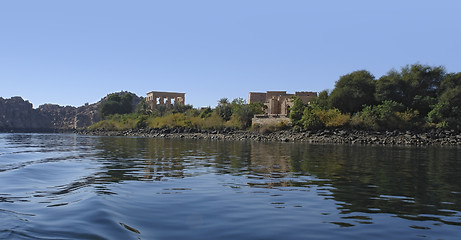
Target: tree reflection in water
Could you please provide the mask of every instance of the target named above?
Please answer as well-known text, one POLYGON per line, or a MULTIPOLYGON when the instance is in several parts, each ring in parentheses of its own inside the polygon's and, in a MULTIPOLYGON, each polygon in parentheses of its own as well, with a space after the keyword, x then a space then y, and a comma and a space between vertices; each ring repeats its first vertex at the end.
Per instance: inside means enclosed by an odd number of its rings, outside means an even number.
MULTIPOLYGON (((96 145, 99 150, 98 158, 103 164, 97 182, 101 183, 127 181, 160 181, 175 178, 186 178, 208 173, 219 174, 227 174, 247 177, 247 186, 261 188, 283 188, 287 187, 304 188, 317 187, 319 195, 335 200, 344 218, 350 218, 349 213, 388 213, 402 218, 414 220, 441 220, 436 216, 452 216, 461 210, 461 174, 460 149, 429 147, 422 148, 408 147, 359 146, 339 145, 322 145, 282 143, 236 142, 201 140, 189 140, 121 138, 99 138, 96 145)), ((447 224, 461 225, 459 221, 443 221, 447 224)), ((366 217, 355 216, 360 220, 367 221, 366 217)))

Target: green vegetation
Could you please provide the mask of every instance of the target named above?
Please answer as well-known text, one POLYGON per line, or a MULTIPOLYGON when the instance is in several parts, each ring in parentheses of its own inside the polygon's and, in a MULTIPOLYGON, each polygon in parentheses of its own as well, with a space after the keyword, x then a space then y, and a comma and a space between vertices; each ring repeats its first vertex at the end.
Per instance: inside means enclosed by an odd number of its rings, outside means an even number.
POLYGON ((409 129, 416 127, 420 127, 421 123, 418 121, 419 117, 418 111, 414 110, 406 109, 403 104, 390 100, 386 100, 381 104, 373 106, 367 106, 360 112, 355 115, 352 120, 352 126, 368 129, 379 130, 389 130, 400 129, 404 130, 409 129))
MULTIPOLYGON (((461 73, 446 73, 444 67, 440 66, 433 67, 419 64, 403 66, 400 71, 392 70, 377 79, 369 72, 365 70, 355 71, 340 77, 332 91, 325 90, 320 92, 317 99, 309 104, 305 104, 298 98, 294 98, 289 115, 291 123, 282 123, 272 126, 260 126, 251 128, 261 132, 270 132, 289 128, 304 129, 339 128, 353 128, 377 130, 404 130, 422 128, 437 128, 461 130, 461 73)), ((247 104, 243 98, 237 98, 230 102, 227 98, 220 99, 216 108, 195 109, 190 105, 176 105, 169 109, 163 106, 150 110, 144 100, 139 103, 133 114, 132 95, 128 93, 109 94, 105 102, 101 105, 100 112, 104 120, 89 127, 93 129, 119 130, 137 128, 175 128, 175 127, 218 130, 226 128, 239 129, 250 129, 252 117, 256 114, 264 113, 264 105, 260 103, 256 104, 247 104)))
POLYGON ((219 100, 218 105, 215 109, 209 107, 199 110, 194 108, 190 105, 174 105, 170 110, 163 106, 159 106, 153 110, 148 109, 147 105, 144 99, 138 104, 134 113, 126 113, 124 114, 119 111, 110 111, 114 105, 122 106, 122 100, 125 95, 119 96, 119 94, 108 94, 107 100, 101 104, 100 111, 102 111, 103 120, 89 127, 90 130, 100 129, 117 131, 121 130, 147 128, 153 129, 166 128, 185 128, 196 129, 219 130, 226 128, 237 129, 248 129, 251 125, 251 120, 254 115, 263 113, 263 104, 247 104, 245 100, 241 98, 237 98, 230 102, 225 98, 219 100))
POLYGON ((103 119, 110 115, 117 114, 127 114, 132 113, 133 109, 132 105, 133 95, 130 93, 112 93, 107 96, 105 101, 100 105, 99 113, 103 119))
POLYGON ((291 123, 288 122, 290 121, 281 121, 276 124, 260 125, 253 125, 250 130, 255 131, 260 133, 265 134, 269 133, 283 130, 287 130, 291 128, 291 123))
POLYGON ((391 130, 398 129, 402 130, 433 127, 457 130, 461 130, 461 73, 447 73, 442 66, 433 67, 419 64, 403 66, 400 71, 392 70, 385 75, 376 80, 369 72, 364 70, 356 71, 340 77, 331 93, 326 90, 320 92, 318 98, 311 104, 305 105, 299 100, 295 100, 290 116, 294 126, 298 128, 309 129, 346 127, 377 130, 391 130))
POLYGON ((145 127, 146 117, 146 115, 135 114, 131 113, 133 114, 114 114, 106 117, 105 119, 94 124, 89 127, 90 130, 100 129, 109 130, 123 130, 141 128, 145 127))
POLYGON ((354 113, 360 111, 364 105, 373 105, 375 102, 374 94, 375 92, 375 83, 374 76, 367 71, 361 70, 340 77, 340 79, 336 82, 334 90, 331 93, 329 97, 329 101, 332 107, 337 108, 342 112, 347 113, 354 113))

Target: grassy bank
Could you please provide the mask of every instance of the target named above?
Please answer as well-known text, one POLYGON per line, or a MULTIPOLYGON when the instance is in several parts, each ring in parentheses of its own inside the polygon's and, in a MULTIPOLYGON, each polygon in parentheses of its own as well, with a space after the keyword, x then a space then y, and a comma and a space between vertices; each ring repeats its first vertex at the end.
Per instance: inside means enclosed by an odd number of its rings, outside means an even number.
POLYGON ((116 114, 109 116, 105 119, 92 125, 87 129, 92 130, 102 130, 120 131, 132 129, 150 129, 173 128, 188 128, 193 129, 216 130, 220 130, 225 128, 240 129, 245 129, 246 127, 237 118, 232 118, 228 121, 224 121, 217 113, 211 113, 208 117, 192 116, 181 113, 173 113, 162 116, 149 115, 145 114, 134 114, 123 114, 125 115, 116 114))

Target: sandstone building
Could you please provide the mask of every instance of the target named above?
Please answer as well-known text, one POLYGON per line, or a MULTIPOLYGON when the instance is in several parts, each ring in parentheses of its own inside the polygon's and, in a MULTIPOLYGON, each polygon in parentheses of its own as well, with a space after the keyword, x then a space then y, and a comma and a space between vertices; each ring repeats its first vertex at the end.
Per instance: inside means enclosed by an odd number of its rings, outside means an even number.
POLYGON ((286 116, 289 114, 289 110, 293 105, 293 96, 299 97, 306 104, 311 101, 317 97, 317 92, 296 92, 293 94, 289 94, 284 91, 267 91, 266 93, 256 92, 250 92, 248 100, 249 103, 262 103, 267 107, 265 110, 267 115, 282 115, 286 116))
POLYGON ((167 92, 159 92, 154 91, 147 93, 146 100, 146 102, 148 105, 152 110, 156 108, 158 107, 156 106, 165 106, 168 108, 170 108, 176 104, 183 105, 185 105, 185 93, 167 92))

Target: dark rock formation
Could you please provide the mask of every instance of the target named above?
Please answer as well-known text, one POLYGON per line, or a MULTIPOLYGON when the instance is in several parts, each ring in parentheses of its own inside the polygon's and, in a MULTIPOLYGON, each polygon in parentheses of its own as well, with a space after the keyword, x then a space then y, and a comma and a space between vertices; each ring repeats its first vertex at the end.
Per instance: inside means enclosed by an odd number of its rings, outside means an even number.
POLYGON ((50 125, 50 128, 55 129, 70 129, 74 128, 74 120, 77 108, 76 107, 68 106, 63 107, 63 106, 52 104, 45 104, 39 106, 38 110, 41 114, 41 115, 45 116, 50 125))
POLYGON ((50 128, 50 124, 46 117, 47 116, 42 115, 39 110, 33 109, 32 104, 28 101, 23 100, 21 97, 13 97, 9 99, 4 99, 0 97, 0 130, 14 130, 12 131, 21 130, 30 130, 34 129, 41 130, 50 128))
MULTIPOLYGON (((100 121, 99 110, 99 106, 106 100, 107 96, 96 103, 92 104, 86 104, 77 108, 72 106, 63 106, 52 104, 48 104, 40 105, 37 109, 33 109, 33 105, 28 101, 23 100, 21 97, 13 97, 9 99, 0 98, 0 131, 9 131, 32 132, 41 131, 65 131, 85 128, 96 122, 100 121)), ((133 109, 135 109, 136 105, 143 99, 133 94, 133 109)), ((125 94, 129 92, 121 92, 118 94, 125 94)))

